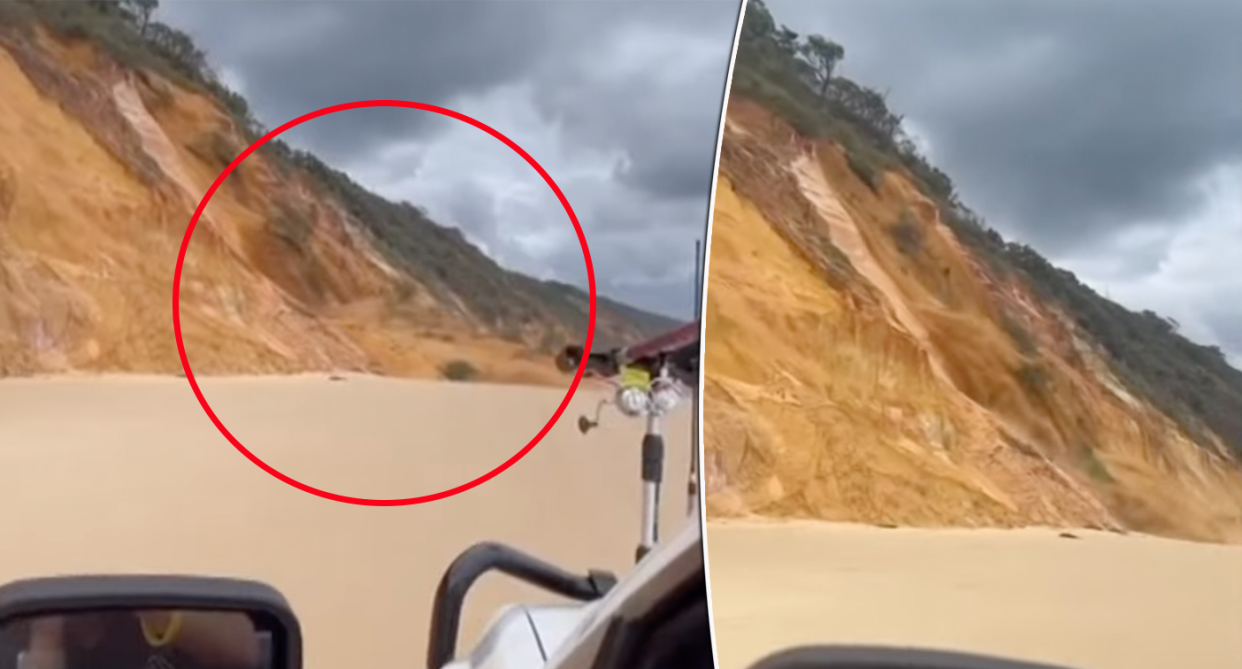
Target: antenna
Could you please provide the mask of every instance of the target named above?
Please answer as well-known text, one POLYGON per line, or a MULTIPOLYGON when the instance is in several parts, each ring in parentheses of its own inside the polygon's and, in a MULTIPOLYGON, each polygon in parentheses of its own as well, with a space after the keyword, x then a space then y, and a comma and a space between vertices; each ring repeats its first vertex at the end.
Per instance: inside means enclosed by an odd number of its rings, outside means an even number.
MULTIPOLYGON (((699 388, 701 384, 695 383, 692 389, 691 395, 692 403, 691 407, 692 413, 690 445, 691 449, 690 464, 687 486, 687 516, 693 515, 698 502, 700 470, 698 459, 699 449, 698 439, 700 418, 699 405, 699 388)), ((702 240, 696 239, 695 243, 694 288, 694 319, 702 319, 703 270, 702 253, 702 240)))

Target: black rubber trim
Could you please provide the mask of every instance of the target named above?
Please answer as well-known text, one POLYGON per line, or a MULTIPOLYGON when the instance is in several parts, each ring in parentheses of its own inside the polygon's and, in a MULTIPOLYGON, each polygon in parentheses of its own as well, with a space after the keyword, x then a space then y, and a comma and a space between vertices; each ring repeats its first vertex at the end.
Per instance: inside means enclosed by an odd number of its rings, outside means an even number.
POLYGON ((649 629, 663 624, 683 610, 694 605, 701 600, 706 602, 707 590, 705 572, 700 568, 685 578, 682 582, 672 589, 670 595, 657 603, 639 618, 636 622, 649 629))
POLYGON ((635 554, 635 562, 637 563, 642 561, 644 557, 650 553, 651 549, 641 544, 637 546, 635 554))
MULTIPOLYGON (((674 588, 671 593, 640 617, 633 619, 613 618, 592 669, 635 669, 643 655, 647 654, 650 643, 657 632, 690 609, 706 610, 706 582, 704 572, 700 569, 674 588)), ((710 635, 710 625, 704 625, 704 633, 710 635)), ((709 637, 706 646, 711 646, 709 637)))
POLYGON ((625 662, 635 642, 635 637, 639 631, 635 625, 618 617, 613 617, 609 621, 603 638, 594 658, 590 669, 614 669, 626 666, 625 662))
POLYGON ((248 613, 260 631, 271 633, 273 654, 271 666, 276 669, 302 669, 302 637, 299 621, 284 596, 274 588, 261 582, 227 578, 174 575, 80 575, 19 580, 0 587, 0 626, 16 619, 42 615, 64 614, 94 610, 146 608, 152 609, 227 610, 248 613))
POLYGON ((645 653, 636 669, 663 669, 667 667, 678 667, 682 669, 712 669, 714 665, 710 633, 710 617, 706 597, 690 601, 652 629, 643 642, 645 653))
POLYGON ((646 483, 662 483, 665 445, 663 437, 658 434, 645 434, 642 439, 641 452, 641 478, 646 483))
POLYGON ((434 600, 427 655, 427 669, 440 669, 455 658, 461 616, 466 595, 478 578, 489 571, 499 571, 515 578, 570 599, 586 602, 597 600, 605 595, 616 585, 617 578, 609 572, 591 571, 585 576, 575 575, 503 544, 484 542, 471 547, 458 556, 446 571, 438 586, 434 600))
POLYGON ((749 669, 1068 669, 1050 665, 956 652, 916 649, 860 646, 806 646, 787 649, 770 655, 753 664, 749 669))

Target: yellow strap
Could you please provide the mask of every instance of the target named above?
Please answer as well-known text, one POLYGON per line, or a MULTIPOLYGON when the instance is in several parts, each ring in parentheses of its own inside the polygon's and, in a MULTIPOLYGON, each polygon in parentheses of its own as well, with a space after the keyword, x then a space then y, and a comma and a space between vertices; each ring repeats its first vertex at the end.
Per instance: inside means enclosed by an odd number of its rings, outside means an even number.
POLYGON ((181 611, 174 611, 170 616, 168 624, 161 634, 154 631, 148 624, 146 618, 140 618, 140 622, 144 636, 151 647, 163 647, 173 642, 181 630, 183 623, 183 617, 181 611))
POLYGON ((648 389, 651 384, 651 375, 642 368, 634 367, 626 367, 621 370, 621 385, 624 387, 634 387, 642 389, 648 389))

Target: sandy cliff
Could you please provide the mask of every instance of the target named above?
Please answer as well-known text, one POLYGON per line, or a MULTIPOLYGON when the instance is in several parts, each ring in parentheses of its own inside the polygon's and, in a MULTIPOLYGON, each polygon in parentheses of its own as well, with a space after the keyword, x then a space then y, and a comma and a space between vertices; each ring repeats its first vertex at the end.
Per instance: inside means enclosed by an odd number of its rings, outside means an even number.
POLYGON ((856 520, 879 524, 984 526, 1065 525, 1139 531, 1211 541, 1242 542, 1242 469, 1228 448, 1210 430, 1192 438, 1166 415, 1127 389, 1112 372, 1105 352, 1056 305, 1042 301, 1020 279, 998 275, 969 251, 939 219, 939 211, 901 172, 888 172, 874 191, 850 169, 844 152, 832 142, 809 142, 763 108, 735 95, 730 104, 720 170, 707 297, 705 425, 709 514, 856 520))
MULTIPOLYGON (((178 247, 195 206, 222 169, 246 146, 245 134, 215 96, 148 70, 124 66, 89 40, 71 40, 0 22, 0 355, 0 376, 72 371, 180 372, 171 321, 171 285, 178 247)), ((453 230, 439 227, 411 207, 378 201, 373 208, 391 215, 398 236, 403 219, 419 224, 401 242, 442 259, 458 264, 423 268, 376 235, 374 222, 341 196, 305 167, 269 151, 249 157, 215 195, 193 235, 183 275, 180 312, 189 357, 197 373, 271 373, 342 369, 411 376, 436 376, 450 360, 468 360, 485 379, 565 384, 549 363, 552 346, 581 337, 586 327, 585 299, 573 290, 520 277, 499 268, 453 230)), ((627 340, 647 334, 666 318, 642 323, 600 301, 596 339, 627 340)))

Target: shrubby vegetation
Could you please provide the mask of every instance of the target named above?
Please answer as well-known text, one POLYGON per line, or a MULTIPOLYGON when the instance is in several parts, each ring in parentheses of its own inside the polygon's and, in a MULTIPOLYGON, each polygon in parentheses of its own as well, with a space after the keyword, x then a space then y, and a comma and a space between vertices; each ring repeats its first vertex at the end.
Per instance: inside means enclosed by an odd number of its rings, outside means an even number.
MULTIPOLYGON (((1206 427, 1242 454, 1242 372, 1230 366, 1220 348, 1195 344, 1179 334, 1175 324, 1149 311, 1135 313, 1100 296, 1071 273, 1055 267, 1028 246, 1007 241, 961 202, 950 178, 928 162, 902 128, 902 117, 890 110, 884 95, 834 73, 847 54, 842 46, 820 35, 803 36, 777 23, 761 0, 751 0, 747 7, 735 67, 733 93, 764 105, 809 139, 832 139, 845 149, 851 169, 874 190, 883 170, 903 169, 923 193, 939 204, 942 221, 999 276, 1025 281, 1041 298, 1061 306, 1107 353, 1118 376, 1134 392, 1150 401, 1193 435, 1199 436, 1206 427)), ((1015 372, 1029 390, 1037 392, 1046 385, 1042 370, 1030 365, 1015 372)), ((1027 354, 1033 352, 1033 343, 1015 322, 1006 326, 1027 354)), ((900 226, 892 231, 902 239, 903 250, 913 250, 913 238, 900 226)))
POLYGON ((303 252, 313 230, 313 220, 303 211, 286 201, 278 201, 275 206, 276 211, 272 214, 267 222, 269 230, 292 249, 299 253, 303 252))
MULTIPOLYGON (((190 151, 210 165, 222 170, 227 166, 238 156, 242 148, 234 146, 232 140, 218 132, 212 131, 205 134, 188 147, 190 151)), ((238 176, 236 170, 231 176, 238 176)))
POLYGON ((877 176, 882 170, 904 167, 928 194, 952 204, 958 203, 951 180, 920 155, 915 144, 902 127, 902 117, 889 109, 885 95, 834 73, 846 55, 844 47, 819 35, 802 36, 784 26, 778 26, 763 1, 748 3, 739 46, 732 90, 765 105, 780 115, 804 136, 811 138, 832 138, 845 149, 851 168, 875 189, 877 176))
POLYGON ((454 381, 471 381, 476 379, 479 374, 478 370, 470 362, 463 360, 454 360, 443 365, 440 370, 442 377, 447 380, 454 381))
POLYGON ((254 118, 245 99, 225 86, 208 62, 206 55, 187 34, 151 18, 159 4, 158 0, 84 0, 72 2, 57 0, 3 0, 0 4, 0 25, 24 29, 39 24, 58 37, 90 40, 121 64, 136 69, 149 69, 182 86, 211 94, 223 104, 237 123, 240 133, 251 141, 261 136, 265 130, 254 118))
POLYGON ((893 239, 895 244, 900 252, 910 257, 915 257, 922 253, 925 242, 924 232, 919 222, 915 220, 910 212, 907 210, 902 212, 897 221, 889 227, 889 232, 893 239))

